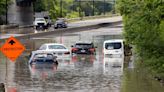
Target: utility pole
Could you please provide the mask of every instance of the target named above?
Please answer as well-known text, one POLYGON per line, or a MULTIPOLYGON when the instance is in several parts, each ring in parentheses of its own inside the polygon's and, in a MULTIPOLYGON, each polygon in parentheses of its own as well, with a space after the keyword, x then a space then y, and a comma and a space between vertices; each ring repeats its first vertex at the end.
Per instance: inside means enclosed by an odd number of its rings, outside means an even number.
POLYGON ((74 13, 75 9, 75 1, 73 0, 73 5, 72 10, 74 13))
POLYGON ((113 14, 115 14, 115 0, 113 0, 113 14))
POLYGON ((104 4, 103 10, 104 16, 106 12, 105 11, 106 6, 105 5, 106 5, 106 1, 104 0, 104 4))
POLYGON ((63 9, 63 5, 61 4, 63 4, 62 0, 60 0, 60 17, 64 17, 62 16, 63 10, 62 7, 63 9))
POLYGON ((6 0, 6 22, 5 20, 7 26, 8 22, 8 1, 6 0))
POLYGON ((94 17, 94 10, 95 4, 94 6, 95 2, 94 0, 93 1, 93 9, 92 14, 94 17))
POLYGON ((79 6, 79 19, 81 16, 81 0, 78 0, 79 6))

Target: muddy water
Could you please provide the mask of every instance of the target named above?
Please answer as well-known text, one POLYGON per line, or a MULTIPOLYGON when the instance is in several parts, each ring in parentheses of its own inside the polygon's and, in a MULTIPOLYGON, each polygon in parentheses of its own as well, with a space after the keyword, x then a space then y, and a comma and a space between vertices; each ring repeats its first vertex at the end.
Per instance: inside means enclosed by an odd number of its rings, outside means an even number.
POLYGON ((103 41, 108 39, 123 38, 118 34, 121 34, 121 28, 100 28, 102 29, 91 30, 88 32, 84 32, 69 34, 63 34, 56 37, 52 35, 46 37, 29 39, 27 40, 21 40, 22 43, 24 43, 28 51, 24 52, 17 60, 15 63, 12 63, 1 54, 0 57, 0 82, 5 83, 8 90, 16 90, 19 92, 163 92, 164 87, 157 82, 150 78, 141 70, 134 68, 134 57, 124 60, 124 58, 104 58, 102 54, 102 47, 103 41), (93 41, 98 48, 97 49, 96 55, 81 55, 73 56, 68 59, 63 58, 59 60, 59 65, 51 64, 39 64, 30 66, 27 62, 28 62, 28 57, 29 51, 37 48, 44 43, 55 42, 62 43, 70 49, 70 46, 79 41, 93 41), (116 61, 125 61, 120 67, 110 67, 111 63, 106 65, 103 63, 110 60, 116 61))

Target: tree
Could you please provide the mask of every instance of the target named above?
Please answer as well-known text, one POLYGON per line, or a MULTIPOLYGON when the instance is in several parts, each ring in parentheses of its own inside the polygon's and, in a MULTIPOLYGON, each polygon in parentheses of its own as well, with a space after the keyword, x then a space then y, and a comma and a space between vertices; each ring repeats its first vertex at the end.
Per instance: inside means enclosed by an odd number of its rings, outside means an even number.
POLYGON ((164 26, 164 2, 163 0, 118 0, 118 2, 117 7, 123 17, 124 29, 124 35, 127 42, 136 46, 136 50, 141 57, 144 65, 154 73, 158 76, 160 76, 164 78, 164 54, 164 30, 163 26, 164 26))
POLYGON ((80 2, 76 0, 36 0, 35 7, 35 11, 39 12, 42 11, 49 11, 49 13, 51 17, 51 18, 55 19, 59 17, 61 17, 61 11, 62 13, 62 17, 66 17, 71 18, 79 17, 80 15, 78 14, 81 14, 81 16, 89 16, 93 15, 93 8, 95 12, 95 15, 100 15, 104 13, 104 9, 103 5, 105 5, 105 9, 107 13, 112 11, 112 4, 108 2, 105 2, 105 4, 104 3, 103 1, 97 1, 95 0, 94 8, 93 6, 93 2, 91 1, 84 1, 80 0, 82 1, 80 2), (62 2, 62 7, 61 5, 62 2))
POLYGON ((6 12, 7 5, 9 5, 11 1, 9 0, 7 0, 7 4, 6 5, 6 0, 0 0, 0 25, 1 24, 5 23, 3 22, 5 21, 1 19, 1 17, 5 15, 7 11, 6 12))
POLYGON ((46 10, 45 1, 46 0, 36 0, 34 4, 35 4, 34 7, 35 5, 34 10, 35 12, 39 12, 44 11, 46 10))

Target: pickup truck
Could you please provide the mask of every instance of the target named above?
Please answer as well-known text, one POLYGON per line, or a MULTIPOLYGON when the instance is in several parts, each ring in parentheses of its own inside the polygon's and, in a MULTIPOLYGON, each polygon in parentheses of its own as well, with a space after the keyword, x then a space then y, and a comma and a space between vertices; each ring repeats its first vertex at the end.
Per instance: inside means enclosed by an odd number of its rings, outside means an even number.
POLYGON ((34 23, 33 23, 36 28, 37 29, 41 29, 39 28, 46 29, 48 28, 46 20, 43 18, 35 18, 34 23))

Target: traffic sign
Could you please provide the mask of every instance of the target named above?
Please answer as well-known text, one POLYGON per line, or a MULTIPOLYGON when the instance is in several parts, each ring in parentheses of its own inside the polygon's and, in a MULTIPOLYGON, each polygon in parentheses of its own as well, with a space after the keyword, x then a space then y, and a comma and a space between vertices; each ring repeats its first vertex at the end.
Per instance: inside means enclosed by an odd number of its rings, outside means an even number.
POLYGON ((11 36, 5 43, 2 47, 1 50, 6 57, 7 57, 13 62, 18 58, 25 49, 25 47, 15 38, 11 36))

